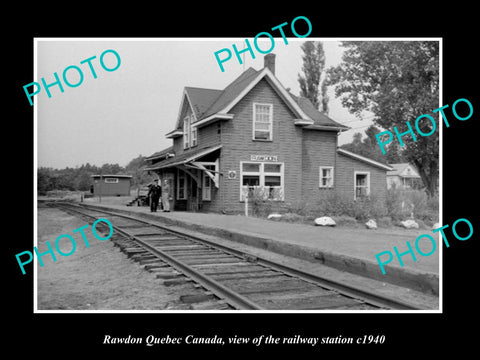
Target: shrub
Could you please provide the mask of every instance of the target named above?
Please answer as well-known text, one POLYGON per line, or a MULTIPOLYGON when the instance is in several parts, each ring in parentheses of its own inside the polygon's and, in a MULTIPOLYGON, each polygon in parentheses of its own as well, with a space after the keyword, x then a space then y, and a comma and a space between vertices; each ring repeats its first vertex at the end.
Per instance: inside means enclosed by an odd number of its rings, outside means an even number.
POLYGON ((419 229, 428 229, 431 227, 427 225, 424 221, 420 219, 419 219, 414 220, 418 223, 419 227, 419 229))
POLYGON ((284 209, 286 213, 293 213, 301 215, 308 215, 310 212, 311 205, 305 201, 301 200, 300 200, 289 203, 285 203, 284 205, 284 209))
POLYGON ((304 216, 294 213, 289 212, 284 214, 283 214, 281 218, 280 219, 281 221, 290 222, 296 222, 296 223, 300 222, 304 222, 304 216))
POLYGON ((382 216, 384 217, 380 217, 377 221, 377 226, 380 227, 388 228, 392 226, 392 218, 389 216, 382 216))
POLYGON ((374 218, 376 219, 381 217, 387 215, 387 211, 384 203, 375 196, 371 194, 371 196, 354 200, 354 217, 359 220, 362 221, 374 218))
POLYGON ((357 226, 358 224, 357 220, 354 218, 350 216, 340 215, 342 216, 336 216, 332 217, 336 224, 342 226, 340 225, 353 226, 357 226))
POLYGON ((318 216, 329 216, 333 217, 337 216, 346 216, 361 221, 367 220, 371 218, 378 218, 387 214, 387 210, 384 203, 374 195, 368 197, 357 199, 355 200, 343 194, 335 193, 328 193, 321 197, 316 204, 311 210, 311 212, 318 216))
POLYGON ((331 193, 329 192, 320 197, 310 211, 315 213, 318 217, 323 216, 337 216, 346 215, 350 216, 354 213, 353 206, 353 202, 345 196, 341 194, 334 192, 331 193))
POLYGON ((439 200, 438 195, 428 198, 427 194, 422 190, 410 190, 388 189, 386 203, 387 210, 387 214, 395 221, 403 220, 411 217, 412 213, 415 219, 425 221, 428 223, 433 223, 438 220, 439 214, 439 200))
POLYGON ((272 201, 265 199, 263 193, 261 189, 254 189, 249 195, 248 203, 249 210, 253 216, 261 217, 266 216, 271 212, 272 206, 272 201))
POLYGON ((400 219, 404 217, 404 215, 402 211, 402 200, 400 195, 400 191, 395 189, 388 189, 387 192, 386 205, 388 217, 389 215, 394 221, 398 221, 400 219))

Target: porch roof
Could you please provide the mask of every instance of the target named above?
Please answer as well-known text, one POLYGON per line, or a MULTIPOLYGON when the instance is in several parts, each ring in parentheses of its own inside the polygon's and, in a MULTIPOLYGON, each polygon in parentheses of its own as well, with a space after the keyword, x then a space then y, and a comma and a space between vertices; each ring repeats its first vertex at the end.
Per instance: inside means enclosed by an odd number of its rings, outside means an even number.
POLYGON ((165 160, 154 164, 143 169, 146 171, 158 170, 162 169, 174 167, 185 164, 190 163, 198 159, 215 151, 220 149, 223 145, 215 145, 217 146, 212 146, 204 148, 196 149, 165 160))

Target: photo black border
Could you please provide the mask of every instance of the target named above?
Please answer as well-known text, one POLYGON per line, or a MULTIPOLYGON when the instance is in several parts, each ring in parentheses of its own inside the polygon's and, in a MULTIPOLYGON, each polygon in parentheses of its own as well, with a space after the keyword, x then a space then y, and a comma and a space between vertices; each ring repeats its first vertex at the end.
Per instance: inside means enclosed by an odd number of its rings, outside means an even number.
POLYGON ((17 22, 18 26, 8 32, 7 47, 9 51, 3 58, 7 78, 5 110, 9 110, 5 120, 8 124, 7 134, 15 134, 13 150, 8 142, 6 157, 7 181, 5 203, 13 206, 8 223, 6 260, 8 282, 5 311, 8 315, 6 345, 23 355, 41 352, 45 355, 65 353, 78 355, 144 353, 160 356, 171 352, 179 356, 183 353, 214 353, 253 351, 266 354, 272 350, 295 354, 306 353, 321 355, 330 352, 338 354, 346 350, 358 354, 374 352, 388 356, 398 352, 407 357, 413 348, 431 355, 439 350, 461 348, 463 352, 476 344, 470 320, 475 312, 474 294, 476 279, 475 265, 478 247, 479 221, 473 206, 476 200, 475 173, 476 153, 474 148, 480 110, 478 91, 474 92, 478 71, 474 30, 476 23, 473 17, 474 10, 460 4, 447 10, 442 8, 421 10, 417 7, 399 3, 380 9, 376 7, 349 8, 346 4, 333 10, 322 6, 310 9, 276 5, 281 11, 275 12, 271 9, 261 13, 255 6, 239 4, 232 8, 225 4, 220 8, 192 11, 186 14, 169 10, 155 12, 140 6, 120 14, 110 9, 103 13, 92 9, 92 14, 80 13, 66 14, 60 11, 36 11, 30 7, 28 13, 17 22), (451 127, 443 130, 443 224, 451 224, 460 217, 470 219, 475 230, 472 238, 464 242, 453 240, 450 248, 443 248, 443 314, 33 314, 33 276, 20 274, 14 255, 31 247, 33 243, 33 109, 26 101, 22 86, 33 81, 33 37, 249 37, 301 15, 308 17, 313 26, 311 37, 443 37, 443 104, 451 104, 459 98, 467 98, 474 106, 474 116, 466 122, 451 120, 451 127), (385 335, 387 340, 383 345, 355 346, 334 345, 311 348, 304 346, 225 346, 221 348, 205 346, 106 346, 101 343, 105 334, 116 336, 184 336, 191 334, 202 336, 243 336, 251 338, 263 334, 280 337, 299 335, 307 337, 385 335))

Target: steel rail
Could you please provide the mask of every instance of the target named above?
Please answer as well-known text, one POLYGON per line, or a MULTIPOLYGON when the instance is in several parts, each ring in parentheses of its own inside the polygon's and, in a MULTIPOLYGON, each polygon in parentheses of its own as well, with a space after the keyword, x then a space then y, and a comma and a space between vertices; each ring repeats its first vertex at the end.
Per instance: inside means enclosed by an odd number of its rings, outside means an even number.
MULTIPOLYGON (((246 298, 240 294, 229 289, 208 276, 202 274, 183 262, 178 260, 161 250, 155 248, 144 241, 117 226, 112 224, 114 229, 128 238, 133 240, 139 243, 151 253, 158 257, 183 274, 187 276, 228 303, 230 305, 238 309, 245 310, 264 310, 259 305, 246 298)), ((84 213, 68 206, 68 209, 88 217, 93 218, 93 216, 84 213)), ((111 214, 117 216, 124 216, 118 214, 106 211, 99 211, 107 214, 111 214)), ((146 223, 152 225, 142 220, 134 218, 130 218, 130 219, 146 223)))
MULTIPOLYGON (((185 233, 178 230, 172 229, 168 226, 163 226, 145 219, 140 218, 117 212, 111 209, 100 209, 81 204, 77 206, 87 209, 105 213, 144 223, 196 241, 202 243, 235 256, 241 257, 245 259, 274 269, 288 275, 297 277, 308 282, 321 286, 330 290, 338 292, 342 295, 356 299, 362 300, 366 303, 383 308, 389 308, 399 310, 424 310, 412 304, 382 295, 369 292, 355 286, 343 284, 337 281, 316 275, 297 269, 280 264, 270 260, 219 244, 195 235, 185 233)), ((143 242, 141 239, 135 241, 143 242)), ((172 258, 173 262, 177 260, 172 258)), ((197 270, 192 269, 194 273, 197 270)), ((218 284, 222 287, 224 285, 218 284)), ((170 257, 167 253, 166 256, 170 257)))

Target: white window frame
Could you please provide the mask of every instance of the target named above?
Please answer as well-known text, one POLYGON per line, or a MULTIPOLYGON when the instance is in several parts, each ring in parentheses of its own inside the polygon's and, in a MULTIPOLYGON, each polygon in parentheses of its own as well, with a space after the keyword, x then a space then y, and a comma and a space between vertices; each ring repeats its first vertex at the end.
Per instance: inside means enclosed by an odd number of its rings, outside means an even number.
MULTIPOLYGON (((198 131, 197 127, 192 126, 191 122, 190 120, 191 134, 191 147, 197 146, 198 141, 197 140, 198 131)), ((190 119, 193 120, 193 119, 194 118, 190 119)))
POLYGON ((190 133, 191 129, 190 124, 190 116, 185 116, 183 124, 183 144, 184 149, 186 149, 190 147, 190 133))
POLYGON ((258 103, 254 102, 253 105, 253 109, 252 130, 252 140, 257 141, 272 141, 273 139, 273 104, 265 103, 258 103), (267 139, 256 139, 255 137, 256 125, 255 127, 256 121, 256 112, 257 114, 256 107, 259 106, 268 106, 269 108, 269 138, 267 139))
POLYGON ((334 167, 332 166, 320 166, 319 169, 319 187, 322 188, 333 188, 334 186, 334 167), (322 181, 324 177, 323 176, 323 170, 330 170, 330 183, 326 183, 328 184, 324 186, 322 181))
POLYGON ((240 202, 245 202, 245 196, 248 190, 243 185, 243 175, 259 176, 259 184, 257 188, 264 193, 265 197, 264 200, 275 201, 284 201, 285 185, 284 166, 284 162, 265 162, 245 161, 241 161, 240 164, 240 202), (280 187, 280 198, 274 199, 268 198, 269 193, 266 188, 265 183, 265 176, 279 176, 281 185, 280 187), (259 172, 253 172, 243 171, 243 164, 259 164, 259 172), (265 172, 264 170, 265 164, 280 165, 280 172, 265 172))
POLYGON ((354 200, 358 199, 357 198, 357 185, 356 183, 357 175, 367 175, 366 180, 367 186, 366 184, 367 193, 366 191, 366 196, 369 196, 370 194, 370 172, 368 171, 354 171, 354 200))
POLYGON ((106 177, 104 180, 105 183, 119 183, 119 179, 118 178, 106 177))

